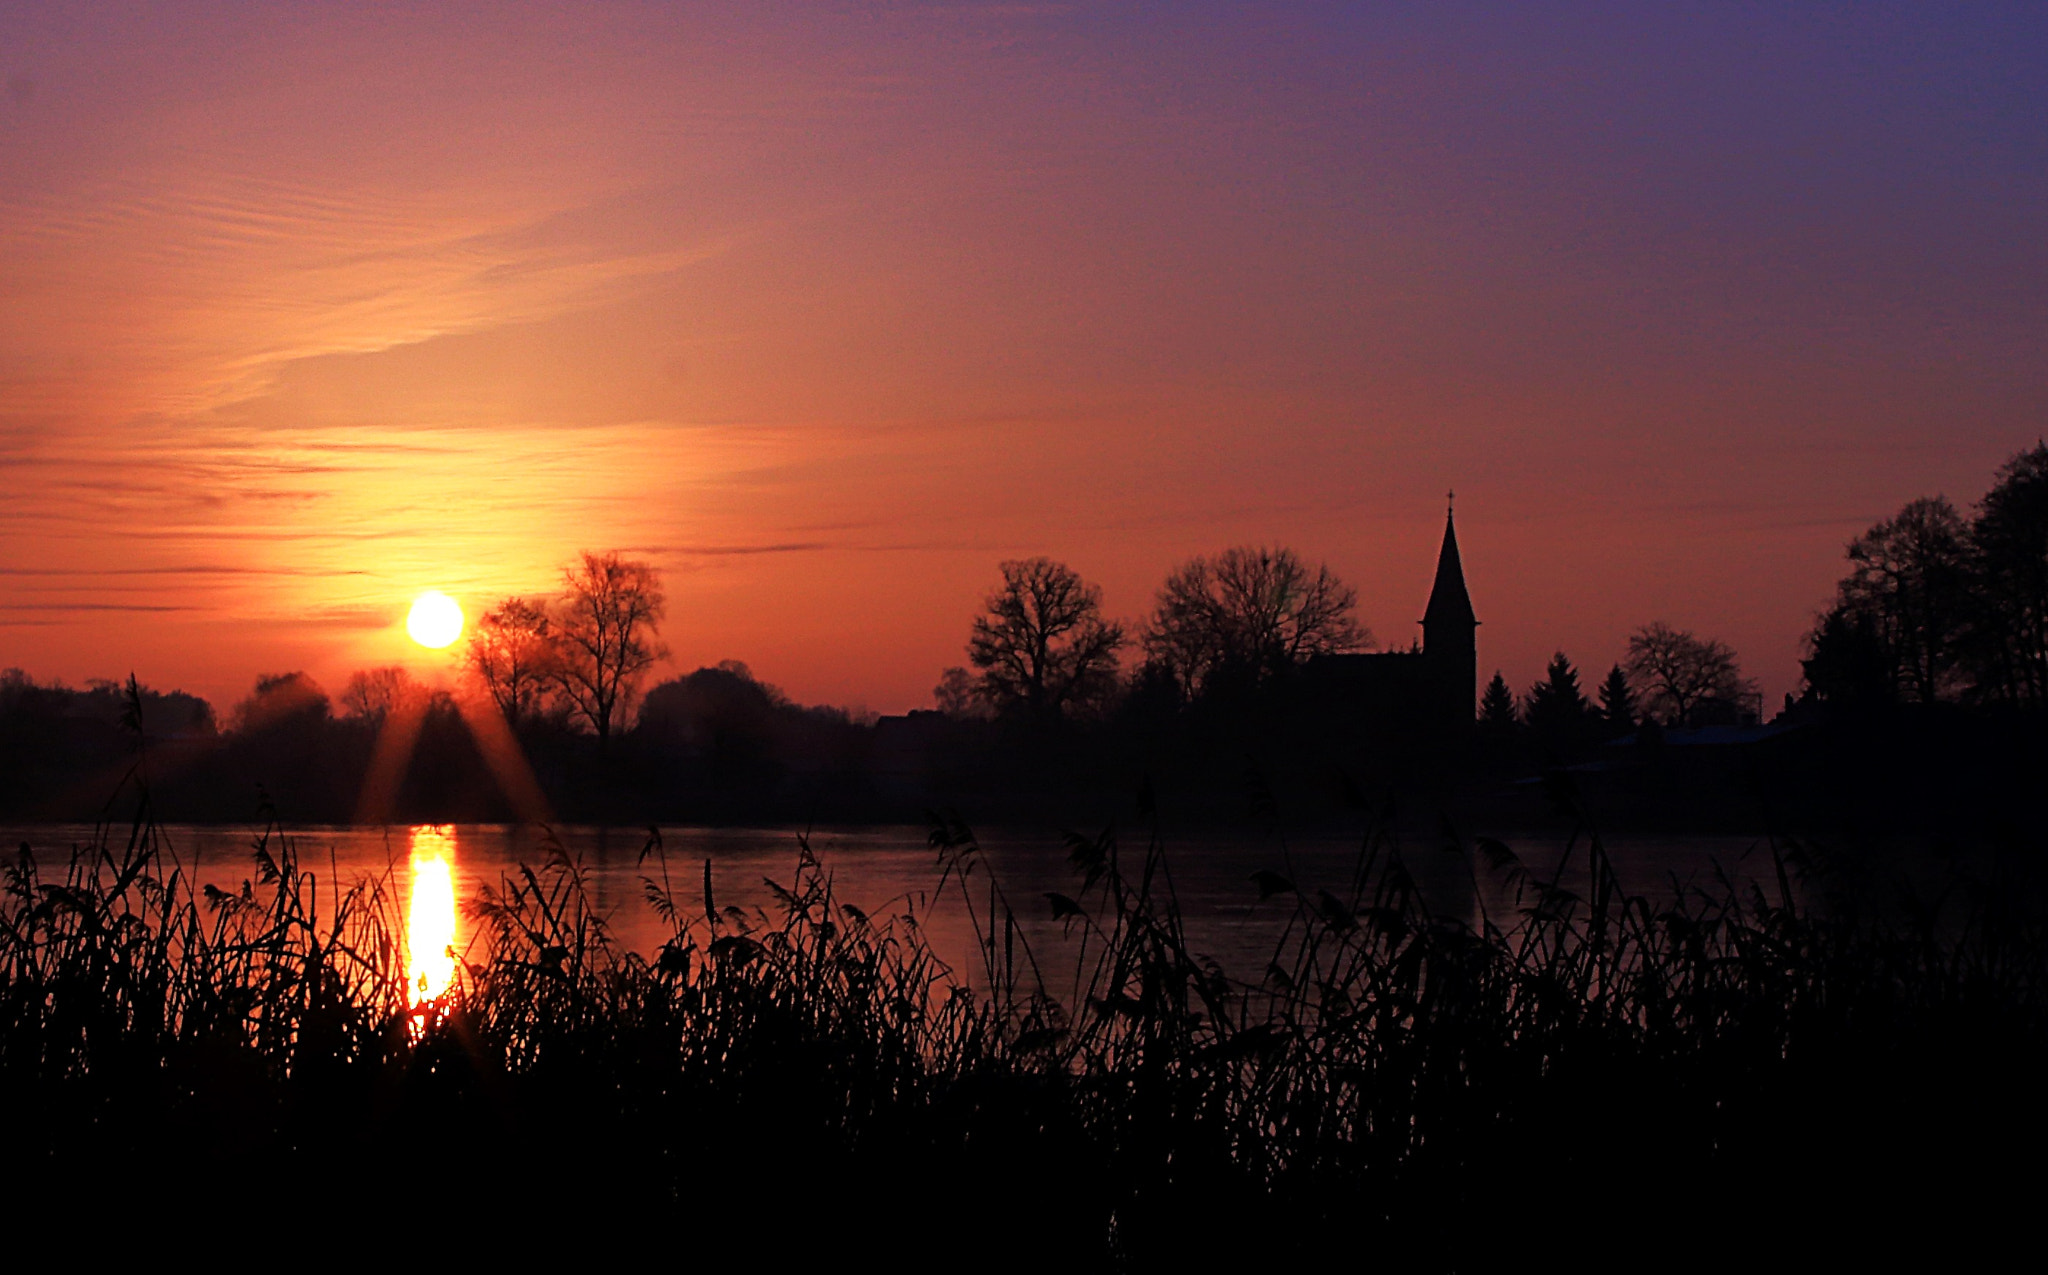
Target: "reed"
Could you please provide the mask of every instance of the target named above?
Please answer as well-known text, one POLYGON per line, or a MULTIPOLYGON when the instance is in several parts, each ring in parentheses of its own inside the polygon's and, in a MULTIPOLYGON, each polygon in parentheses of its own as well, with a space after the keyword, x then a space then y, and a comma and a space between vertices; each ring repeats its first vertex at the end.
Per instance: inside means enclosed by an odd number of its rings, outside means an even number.
POLYGON ((1936 905, 1872 909, 1834 893, 1810 846, 1774 846, 1775 891, 1717 881, 1659 904, 1623 893, 1597 834, 1574 838, 1576 894, 1489 840, 1407 848, 1384 830, 1366 835, 1346 889, 1308 892, 1277 873, 1247 883, 1285 917, 1268 968, 1245 981, 1190 950, 1161 841, 1069 836, 1073 890, 1020 905, 990 876, 971 830, 953 817, 934 822, 935 891, 969 909, 980 949, 971 977, 938 960, 908 899, 871 914, 842 901, 804 837, 772 912, 720 907, 708 871, 674 869, 656 834, 643 852, 646 898, 669 932, 652 954, 619 947, 561 847, 471 902, 481 940, 445 997, 407 1005, 394 881, 323 882, 273 821, 251 840, 252 876, 239 892, 197 891, 143 797, 135 817, 50 865, 21 848, 0 897, 0 1094, 9 1116, 9 1197, 54 1205, 120 1185, 186 1218, 222 1183, 274 1175, 305 1195, 386 1193, 409 1181, 446 1213, 514 1234, 534 1200, 674 1228, 697 1256, 757 1252, 799 1235, 826 1246, 886 1243, 1005 1261, 1040 1254, 1080 1268, 1150 1268, 1362 1254, 1402 1268, 1461 1269, 1559 1244, 1661 1243, 1704 1226, 1717 1244, 1901 1238, 1912 1222, 1948 1219, 1950 1248, 2017 1216, 2040 1177, 2026 1158, 2048 1125, 2038 1082, 2048 1053, 2048 934, 2022 891, 1951 892, 1936 905), (1477 922, 1432 913, 1410 867, 1423 854, 1466 864, 1512 906, 1477 922), (1048 907, 1079 941, 1072 967, 1045 969, 1016 924, 1020 906, 1048 907))

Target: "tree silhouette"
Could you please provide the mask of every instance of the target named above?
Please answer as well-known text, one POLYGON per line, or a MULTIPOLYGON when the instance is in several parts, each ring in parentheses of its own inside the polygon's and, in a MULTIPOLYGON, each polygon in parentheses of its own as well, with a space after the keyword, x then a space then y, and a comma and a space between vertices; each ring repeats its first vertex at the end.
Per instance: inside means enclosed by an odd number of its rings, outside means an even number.
POLYGON ((327 693, 304 672, 294 671, 286 673, 258 675, 252 694, 237 704, 230 717, 232 729, 239 733, 252 733, 270 728, 282 722, 301 721, 325 722, 331 715, 331 705, 327 693))
POLYGON ((1502 734, 1512 733, 1521 723, 1514 695, 1500 672, 1496 671, 1481 696, 1479 718, 1481 725, 1491 733, 1502 734))
POLYGON ((1580 687, 1577 672, 1563 652, 1558 651, 1548 664, 1545 678, 1534 685, 1527 698, 1524 718, 1528 725, 1553 746, 1566 747, 1582 741, 1592 720, 1592 710, 1580 687))
POLYGON ((399 665, 357 671, 351 675, 339 698, 345 716, 379 724, 394 711, 420 700, 427 694, 427 689, 399 665))
POLYGON ((1637 723, 1635 698, 1625 672, 1619 664, 1614 664, 1599 689, 1600 715, 1609 728, 1618 733, 1633 729, 1637 723))
POLYGON ((1967 531, 1962 518, 1945 498, 1912 500, 1895 517, 1876 524, 1848 545, 1849 574, 1839 583, 1836 604, 1821 619, 1807 645, 1822 657, 1824 679, 1831 654, 1840 654, 1848 637, 1869 640, 1871 653, 1881 661, 1885 693, 1891 698, 1924 703, 1952 697, 1959 688, 1959 665, 1969 597, 1967 531))
POLYGON ((1722 641, 1703 639, 1659 621, 1644 626, 1631 635, 1624 664, 1633 688, 1648 709, 1657 713, 1668 725, 1696 726, 1705 705, 1715 704, 1737 713, 1756 699, 1754 687, 1741 678, 1736 653, 1722 641))
POLYGON ((1806 654, 1801 661, 1807 696, 1818 702, 1837 706, 1893 703, 1897 696, 1896 668, 1870 617, 1836 606, 1823 614, 1805 641, 1806 654))
POLYGON ((1944 497, 1917 498, 1852 541, 1846 550, 1850 569, 1803 643, 1807 699, 1834 704, 1965 700, 2048 707, 2048 443, 2011 456, 1968 522, 1944 497))
POLYGON ((1371 634, 1354 618, 1357 594, 1323 564, 1311 570, 1292 549, 1241 546, 1225 550, 1213 559, 1196 556, 1169 574, 1143 638, 1149 660, 1171 672, 1186 696, 1212 687, 1220 681, 1264 682, 1317 655, 1353 651, 1370 646, 1371 634))
POLYGON ((482 616, 472 630, 465 652, 465 664, 486 690, 507 720, 516 726, 539 715, 550 687, 557 681, 559 656, 553 626, 543 600, 508 597, 482 616))
POLYGON ((1995 484, 1982 502, 1969 534, 1976 611, 1967 649, 1980 696, 2033 707, 2048 705, 2048 443, 2013 456, 2000 470, 1995 484))
POLYGON ((772 783, 785 764, 803 720, 813 712, 794 705, 778 688, 758 681, 743 661, 727 660, 654 687, 643 700, 635 735, 707 761, 713 778, 722 785, 772 783))
POLYGON ((969 661, 978 672, 976 688, 980 698, 998 712, 1021 712, 1036 718, 1056 718, 1073 706, 1100 701, 1114 685, 1118 650, 1127 641, 1120 625, 1102 619, 1100 589, 1087 583, 1065 565, 1044 557, 1001 562, 1002 584, 985 598, 985 613, 975 618, 967 650, 969 661))
POLYGON ((965 667, 951 666, 943 671, 940 681, 933 689, 934 702, 938 711, 950 717, 961 719, 979 719, 988 717, 991 710, 981 693, 978 681, 965 667))
POLYGON ((668 652, 657 640, 658 627, 666 609, 658 571, 644 561, 622 559, 616 551, 598 555, 586 551, 564 573, 564 588, 552 626, 556 656, 553 682, 575 713, 591 725, 603 751, 629 705, 640 677, 668 652))

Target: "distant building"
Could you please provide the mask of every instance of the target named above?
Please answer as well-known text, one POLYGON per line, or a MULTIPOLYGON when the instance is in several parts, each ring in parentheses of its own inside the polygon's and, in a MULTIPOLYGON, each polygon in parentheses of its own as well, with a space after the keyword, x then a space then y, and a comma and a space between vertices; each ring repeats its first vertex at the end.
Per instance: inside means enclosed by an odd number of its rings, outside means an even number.
POLYGON ((882 775, 922 775, 929 767, 930 756, 958 732, 955 723, 942 712, 925 709, 915 709, 901 715, 881 715, 874 723, 868 763, 871 772, 882 775))
POLYGON ((1460 741, 1472 728, 1477 692, 1476 618, 1463 573, 1452 513, 1448 512, 1433 587, 1421 621, 1422 644, 1405 651, 1323 656, 1312 662, 1309 672, 1321 687, 1371 731, 1446 742, 1460 741))

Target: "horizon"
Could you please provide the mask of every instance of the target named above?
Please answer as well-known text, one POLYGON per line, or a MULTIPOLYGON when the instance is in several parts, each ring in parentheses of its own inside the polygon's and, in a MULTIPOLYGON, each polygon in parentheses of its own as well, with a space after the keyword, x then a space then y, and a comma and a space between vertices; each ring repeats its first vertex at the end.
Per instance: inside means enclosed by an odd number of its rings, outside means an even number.
POLYGON ((43 679, 126 678, 232 706, 260 674, 302 669, 333 692, 359 667, 453 668, 405 638, 406 608, 425 589, 451 593, 472 619, 504 595, 550 592, 577 551, 615 549, 656 563, 671 599, 661 679, 735 658, 801 702, 893 713, 929 705, 1003 559, 1049 554, 1101 586, 1110 615, 1139 619, 1175 564, 1243 542, 1290 546, 1349 581, 1382 650, 1416 634, 1451 487, 1486 679, 1498 667, 1519 694, 1562 649, 1591 683, 1653 619, 1731 643, 1770 708, 1799 687, 1798 641, 1833 594, 1847 540, 1922 494, 1972 504, 2048 421, 2040 284, 2048 277, 2048 14, 2026 6, 1762 13, 1463 10, 1409 15, 1201 6, 1167 16, 969 7, 773 15, 615 10, 596 15, 86 9, 1 5, 0 117, 0 465, 11 479, 0 525, 0 661, 43 679))

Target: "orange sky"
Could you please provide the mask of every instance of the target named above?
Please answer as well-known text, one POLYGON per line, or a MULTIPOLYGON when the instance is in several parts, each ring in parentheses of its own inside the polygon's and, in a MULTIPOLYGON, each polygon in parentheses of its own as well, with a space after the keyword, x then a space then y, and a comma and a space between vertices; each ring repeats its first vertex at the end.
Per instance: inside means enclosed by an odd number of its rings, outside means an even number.
POLYGON ((356 666, 424 658, 402 635, 410 597, 437 586, 470 604, 549 587, 575 550, 617 548, 656 559, 668 578, 675 669, 738 657, 800 699, 896 710, 926 704, 1000 558, 1049 552, 1103 584, 1112 610, 1135 619, 1177 559, 1249 540, 1291 544, 1356 583, 1375 634, 1405 645, 1425 598, 1446 488, 1455 485, 1485 669, 1526 685, 1558 646, 1597 676, 1636 624, 1659 617, 1733 642, 1772 700, 1796 685, 1798 637, 1829 593, 1845 539, 1917 494, 1973 499, 2048 419, 2048 45, 2037 8, 1801 13, 1439 8, 1412 18, 1282 6, 1103 12, 1026 6, 553 10, 0 7, 0 663, 70 680, 127 674, 231 704, 260 672, 303 667, 334 687, 356 666))

